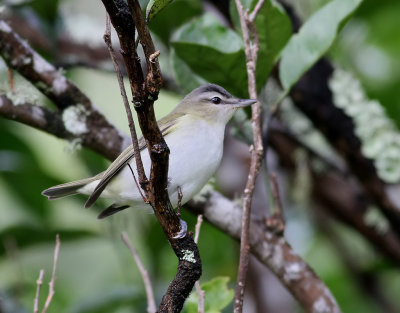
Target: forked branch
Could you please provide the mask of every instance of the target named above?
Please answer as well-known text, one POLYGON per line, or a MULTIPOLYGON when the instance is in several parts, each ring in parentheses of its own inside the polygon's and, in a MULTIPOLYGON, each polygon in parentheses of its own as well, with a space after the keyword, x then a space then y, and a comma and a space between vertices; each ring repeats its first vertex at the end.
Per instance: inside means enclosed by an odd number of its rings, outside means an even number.
MULTIPOLYGON (((167 188, 168 175, 169 150, 156 121, 153 106, 162 84, 161 73, 158 61, 159 52, 156 51, 141 9, 138 0, 128 0, 128 5, 122 0, 102 0, 109 15, 112 23, 118 34, 120 44, 130 83, 134 107, 138 116, 139 123, 151 158, 151 168, 149 181, 145 180, 144 175, 139 175, 139 182, 145 192, 147 198, 173 249, 179 260, 178 272, 163 298, 159 308, 159 312, 180 312, 187 297, 201 274, 201 262, 197 246, 191 236, 187 234, 180 219, 174 211, 169 199, 167 188), (134 35, 136 31, 144 52, 147 68, 147 75, 145 79, 136 48, 136 41, 134 35)), ((134 135, 135 130, 131 129, 133 143, 137 140, 134 135)), ((140 153, 136 144, 135 155, 139 157, 140 153)), ((133 127, 132 122, 129 127, 133 127)))

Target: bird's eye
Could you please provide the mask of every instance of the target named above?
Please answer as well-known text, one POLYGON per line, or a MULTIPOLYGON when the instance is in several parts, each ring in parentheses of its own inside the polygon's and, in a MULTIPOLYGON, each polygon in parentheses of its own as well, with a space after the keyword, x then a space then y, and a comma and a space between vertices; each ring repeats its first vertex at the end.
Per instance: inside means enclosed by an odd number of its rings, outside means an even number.
POLYGON ((221 98, 217 97, 213 97, 211 100, 214 104, 218 104, 221 103, 221 98))

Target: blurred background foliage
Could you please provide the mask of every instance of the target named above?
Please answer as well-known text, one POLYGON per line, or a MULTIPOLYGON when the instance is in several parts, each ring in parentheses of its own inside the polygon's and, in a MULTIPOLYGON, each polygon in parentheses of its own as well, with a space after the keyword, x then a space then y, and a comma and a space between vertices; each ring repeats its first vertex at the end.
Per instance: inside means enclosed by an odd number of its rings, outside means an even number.
MULTIPOLYGON (((50 308, 51 312, 85 313, 116 312, 144 312, 146 308, 145 294, 139 273, 129 253, 119 237, 122 230, 127 231, 150 274, 158 303, 176 270, 176 260, 156 221, 149 212, 130 210, 124 211, 108 219, 99 221, 95 217, 106 202, 99 202, 96 209, 84 210, 83 205, 86 198, 78 196, 51 202, 40 195, 41 191, 53 185, 85 177, 103 171, 108 162, 91 151, 79 148, 79 142, 67 142, 18 123, 0 119, 0 312, 31 312, 39 270, 45 268, 45 281, 50 279, 56 233, 60 234, 61 244, 56 283, 56 293, 50 308)), ((161 65, 171 91, 163 90, 155 107, 157 116, 162 117, 180 101, 181 95, 205 81, 217 82, 240 97, 247 93, 243 44, 233 7, 233 29, 217 8, 229 11, 226 1, 205 2, 194 0, 175 0, 151 21, 150 27, 161 55, 161 65)), ((283 176, 287 225, 286 236, 296 251, 304 257, 332 291, 344 312, 383 312, 379 302, 366 296, 341 252, 354 261, 363 272, 371 272, 385 287, 385 295, 396 307, 400 307, 400 270, 377 252, 356 232, 338 224, 332 224, 329 233, 337 239, 332 241, 326 231, 322 232, 311 209, 307 191, 308 172, 304 170, 293 177, 283 176)), ((67 76, 79 86, 114 124, 127 133, 128 128, 117 83, 109 62, 105 61, 96 69, 80 65, 73 53, 59 54, 58 38, 63 37, 95 49, 102 46, 105 10, 99 1, 59 0, 7 0, 1 6, 2 14, 29 21, 48 42, 34 47, 52 63, 63 66, 67 76)), ((360 81, 367 98, 376 99, 394 125, 400 126, 400 39, 400 2, 396 0, 379 1, 365 0, 339 33, 328 53, 329 58, 339 67, 352 73, 360 81)), ((275 2, 266 1, 263 16, 256 24, 265 45, 260 52, 257 76, 260 89, 264 86, 276 60, 291 35, 291 20, 275 2)), ((238 246, 236 242, 205 222, 201 231, 199 246, 204 266, 202 283, 219 276, 230 277, 230 288, 236 279, 238 246)), ((272 312, 302 311, 269 273, 262 290, 272 312)), ((245 182, 247 161, 244 156, 242 172, 225 161, 216 179, 217 189, 232 195, 239 193, 245 182), (232 176, 239 181, 235 186, 225 186, 232 176)), ((28 101, 52 107, 51 103, 36 92, 30 84, 15 73, 17 101, 28 101)), ((329 0, 291 0, 291 4, 305 21, 329 0)), ((0 93, 9 93, 6 66, 0 62, 0 93)), ((332 153, 326 145, 310 135, 309 142, 323 154, 332 153)), ((254 293, 248 298, 246 312, 258 312, 254 293)), ((184 211, 182 216, 193 230, 196 217, 184 211)), ((46 283, 42 289, 41 305, 48 289, 46 283)), ((228 282, 225 278, 218 281, 223 290, 228 282)), ((185 310, 193 312, 192 298, 185 310)), ((235 148, 245 153, 246 147, 239 145, 235 148)), ((398 150, 391 158, 400 160, 398 150)), ((293 125, 302 119, 296 115, 293 125)), ((146 8, 146 1, 141 1, 142 7, 146 8)), ((229 305, 224 312, 232 311, 229 305)), ((248 6, 255 2, 246 1, 248 6)))

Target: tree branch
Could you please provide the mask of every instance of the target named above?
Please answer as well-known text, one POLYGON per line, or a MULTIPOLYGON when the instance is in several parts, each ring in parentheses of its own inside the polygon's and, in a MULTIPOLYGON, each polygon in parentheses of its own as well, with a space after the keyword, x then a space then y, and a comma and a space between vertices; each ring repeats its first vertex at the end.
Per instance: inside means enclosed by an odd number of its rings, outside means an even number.
MULTIPOLYGON (((100 153, 110 158, 119 151, 121 150, 123 143, 123 137, 116 129, 103 115, 99 113, 87 96, 83 93, 57 69, 45 60, 38 54, 10 28, 8 24, 0 19, 0 54, 3 58, 9 67, 17 71, 34 85, 57 106, 62 123, 58 126, 59 130, 53 132, 62 138, 81 138, 85 145, 100 153), (80 128, 76 129, 65 121, 62 117, 67 117, 69 113, 74 114, 79 117, 81 121, 80 128), (104 142, 109 143, 109 147, 104 148, 104 142), (89 133, 88 129, 95 129, 97 130, 89 133), (62 129, 66 129, 69 133, 63 133, 62 129), (66 110, 72 107, 71 111, 66 110), (79 108, 74 111, 74 107, 79 108)), ((16 109, 21 117, 22 111, 16 109)), ((46 114, 51 111, 42 109, 46 114)), ((35 116, 36 121, 43 120, 35 116)), ((23 117, 27 122, 27 116, 23 117)), ((40 111, 34 107, 33 110, 40 111)), ((52 123, 55 128, 56 123, 52 123)))
MULTIPOLYGON (((385 184, 379 177, 372 160, 365 157, 361 150, 361 142, 355 132, 353 121, 340 109, 333 104, 332 94, 328 85, 328 81, 333 71, 333 66, 325 59, 321 59, 299 80, 291 90, 290 95, 295 105, 311 120, 313 124, 325 137, 336 150, 346 161, 349 168, 363 186, 366 192, 379 207, 390 223, 393 229, 397 234, 400 241, 400 210, 390 199, 386 192, 385 184)), ((295 33, 301 27, 299 19, 292 7, 282 0, 280 0, 291 19, 295 33)))
MULTIPOLYGON (((234 313, 242 313, 243 301, 246 277, 249 259, 249 228, 251 209, 251 205, 256 179, 260 169, 263 156, 262 131, 261 122, 261 104, 257 101, 252 107, 252 124, 254 144, 250 149, 251 153, 251 159, 250 168, 246 185, 244 191, 242 223, 241 236, 240 257, 237 283, 235 292, 234 309, 234 313)), ((264 1, 259 0, 252 14, 250 19, 248 14, 245 10, 240 0, 235 0, 236 5, 239 15, 241 27, 245 45, 246 63, 248 78, 248 90, 249 94, 252 99, 257 99, 256 74, 256 69, 257 57, 259 46, 258 36, 253 22, 264 1), (253 43, 251 39, 252 35, 253 43)))
MULTIPOLYGON (((201 288, 201 286, 199 280, 197 280, 195 284, 196 291, 198 296, 198 313, 203 313, 205 312, 204 303, 205 297, 205 293, 201 288)), ((200 213, 197 217, 197 222, 195 228, 195 233, 194 240, 196 244, 198 243, 199 235, 200 235, 200 231, 203 220, 203 215, 201 214, 200 213)))
POLYGON ((70 132, 65 126, 61 112, 51 110, 45 107, 40 106, 27 103, 15 105, 6 95, 0 95, 0 116, 12 120, 25 124, 55 136, 62 139, 72 140, 77 138, 81 140, 83 146, 87 147, 108 158, 112 159, 119 154, 125 145, 126 139, 117 129, 112 126, 103 118, 97 122, 91 121, 87 121, 88 132, 78 136, 70 132), (109 141, 99 141, 99 134, 103 134, 109 141))
MULTIPOLYGON (((323 173, 316 172, 311 169, 313 177, 312 198, 316 200, 317 207, 326 210, 329 214, 343 223, 351 227, 357 231, 377 249, 393 261, 400 265, 400 242, 395 232, 390 229, 384 232, 380 232, 374 225, 366 225, 365 213, 369 204, 368 197, 361 187, 357 186, 347 172, 328 163, 328 170, 323 173)), ((294 151, 299 148, 304 148, 302 144, 291 136, 286 136, 287 132, 277 131, 271 129, 269 137, 269 143, 278 155, 283 168, 293 171, 296 165, 294 157, 294 151)), ((305 148, 311 158, 324 162, 324 159, 319 159, 319 155, 312 152, 305 148)))
POLYGON ((56 276, 56 271, 60 246, 60 238, 58 233, 56 236, 56 243, 54 251, 54 256, 52 274, 51 279, 49 283, 49 291, 48 296, 45 302, 45 304, 43 308, 42 313, 46 313, 49 307, 55 292, 54 288, 56 276))
POLYGON ((36 295, 34 299, 34 308, 33 312, 35 313, 39 313, 39 299, 41 287, 43 283, 44 271, 42 268, 39 273, 39 276, 36 282, 37 284, 36 295))
POLYGON ((394 313, 399 311, 399 307, 390 301, 382 287, 379 275, 379 272, 372 271, 368 268, 365 268, 362 259, 354 257, 353 247, 350 248, 348 243, 341 241, 339 236, 334 232, 331 221, 324 216, 318 216, 320 231, 328 238, 340 259, 347 269, 348 275, 350 275, 358 286, 366 298, 369 298, 381 307, 381 312, 390 313, 394 313))
POLYGON ((122 0, 102 0, 114 27, 117 31, 130 83, 134 106, 137 114, 139 122, 151 159, 151 167, 149 183, 139 180, 141 185, 145 189, 146 197, 151 205, 156 216, 173 249, 179 260, 178 271, 162 300, 158 312, 180 312, 187 297, 201 274, 201 262, 198 249, 191 235, 188 235, 179 218, 175 213, 169 199, 167 190, 168 174, 169 149, 156 122, 153 106, 162 84, 161 74, 156 51, 139 4, 138 0, 128 0, 128 5, 122 0), (135 36, 136 29, 145 55, 147 67, 147 75, 145 80, 136 49, 135 36))
MULTIPOLYGON (((117 130, 108 124, 106 125, 102 124, 105 119, 104 119, 100 119, 98 124, 88 124, 88 131, 87 136, 94 136, 97 132, 95 127, 102 129, 109 127, 112 132, 109 140, 105 140, 98 142, 97 148, 93 148, 94 146, 93 141, 86 140, 83 145, 90 147, 101 154, 106 156, 111 159, 113 159, 118 155, 122 148, 122 137, 117 130), (111 150, 108 149, 108 144, 111 144, 111 150)), ((29 118, 29 114, 26 115, 27 120, 31 119, 32 121, 30 125, 34 126, 33 123, 40 125, 43 118, 39 119, 35 118, 29 118)), ((269 259, 273 258, 273 255, 274 251, 280 252, 280 247, 273 251, 272 250, 271 246, 268 246, 270 255, 269 254, 269 259)), ((51 133, 54 133, 54 129, 47 127, 48 128, 42 127, 42 129, 51 133)), ((60 113, 56 112, 52 112, 47 109, 39 107, 44 110, 46 110, 50 113, 58 114, 60 120, 60 113)), ((229 226, 225 226, 222 223, 222 230, 229 228, 229 226)), ((24 111, 16 109, 17 110, 13 112, 17 112, 22 113, 19 115, 20 117, 23 112, 24 111)), ((51 118, 45 118, 43 119, 49 123, 51 118)), ((219 210, 219 208, 213 206, 212 209, 215 210, 219 210)), ((31 107, 26 107, 25 110, 31 110, 31 107)), ((2 95, 2 101, 7 98, 2 95)), ((222 222, 227 216, 222 216, 222 222)), ((251 239, 250 244, 253 248, 252 241, 251 239)), ((283 279, 281 276, 277 276, 282 280, 283 279)), ((289 289, 295 287, 288 286, 289 289)), ((0 114, 1 110, 2 105, 0 105, 0 114)), ((34 116, 33 112, 29 113, 34 116)), ((51 88, 52 84, 49 84, 50 88, 51 88)), ((22 117, 19 121, 23 121, 22 117)), ((236 239, 239 235, 237 233, 236 239)), ((9 105, 12 105, 10 101, 9 105)), ((215 224, 219 224, 216 221, 215 224)), ((293 290, 292 293, 296 293, 293 290)), ((300 303, 304 303, 301 300, 300 303)), ((0 41, 0 46, 2 43, 0 41)), ((62 138, 67 138, 66 136, 62 138)), ((36 110, 36 108, 32 110, 36 110)))
MULTIPOLYGON (((57 234, 56 237, 56 243, 54 251, 53 269, 52 272, 51 279, 49 283, 49 292, 43 308, 41 313, 46 313, 49 307, 55 292, 54 288, 56 276, 56 271, 57 265, 60 246, 60 241, 59 234, 57 234)), ((38 313, 39 311, 39 300, 40 292, 43 281, 44 273, 44 269, 40 269, 39 277, 37 281, 37 285, 36 294, 34 300, 34 313, 38 313)))
MULTIPOLYGON (((112 61, 119 85, 120 90, 128 120, 129 130, 130 128, 132 142, 135 153, 135 158, 137 170, 140 182, 143 187, 145 192, 148 182, 147 178, 145 174, 143 165, 140 154, 140 150, 136 130, 135 125, 130 107, 126 93, 122 75, 116 58, 114 50, 112 46, 111 35, 111 30, 110 19, 108 14, 106 14, 106 28, 104 36, 104 40, 108 48, 110 56, 112 61)), ((136 178, 134 173, 131 168, 132 175, 136 183, 136 178)), ((140 188, 142 188, 138 186, 139 193, 142 193, 140 188)))
POLYGON ((147 312, 150 313, 155 313, 156 311, 156 305, 155 303, 153 290, 149 276, 147 271, 143 265, 139 256, 136 250, 133 246, 126 232, 122 232, 121 237, 126 246, 128 247, 138 267, 144 283, 145 287, 148 304, 147 308, 147 312))
MULTIPOLYGON (((284 238, 272 231, 270 231, 265 223, 252 217, 250 223, 249 247, 252 253, 265 265, 272 270, 279 279, 287 288, 297 300, 307 313, 339 313, 340 310, 331 292, 310 267, 293 250, 284 238)), ((206 200, 199 202, 191 201, 186 205, 190 210, 196 214, 201 213, 212 224, 235 239, 240 240, 241 236, 241 222, 242 210, 231 201, 215 191, 213 191, 204 196, 206 200)))

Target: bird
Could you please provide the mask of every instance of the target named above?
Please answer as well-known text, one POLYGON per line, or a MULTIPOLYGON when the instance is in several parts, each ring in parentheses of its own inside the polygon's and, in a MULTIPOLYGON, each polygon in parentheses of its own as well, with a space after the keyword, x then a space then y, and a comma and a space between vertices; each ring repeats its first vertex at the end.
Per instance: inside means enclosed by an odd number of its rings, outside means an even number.
MULTIPOLYGON (((257 100, 249 99, 241 99, 233 96, 221 86, 214 84, 205 84, 195 89, 185 96, 179 104, 167 115, 157 122, 163 136, 170 150, 168 176, 168 193, 172 206, 176 207, 180 196, 182 205, 191 199, 202 189, 217 170, 221 161, 223 152, 223 142, 226 125, 238 109, 254 104, 257 100)), ((84 206, 87 208, 93 205, 99 197, 113 200, 113 203, 98 215, 99 219, 110 216, 129 207, 144 209, 149 208, 149 204, 144 201, 132 175, 137 173, 133 145, 129 145, 111 164, 107 170, 91 177, 51 187, 41 193, 51 200, 74 194, 82 194, 90 196, 84 206)), ((139 148, 146 176, 150 173, 151 162, 145 141, 142 136, 139 140, 139 148)))

